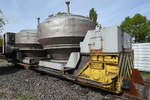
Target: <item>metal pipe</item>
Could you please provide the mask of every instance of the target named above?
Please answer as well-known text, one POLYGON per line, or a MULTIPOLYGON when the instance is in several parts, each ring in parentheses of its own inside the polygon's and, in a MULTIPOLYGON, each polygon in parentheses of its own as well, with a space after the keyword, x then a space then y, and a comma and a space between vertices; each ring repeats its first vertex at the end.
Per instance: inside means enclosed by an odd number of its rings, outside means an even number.
POLYGON ((40 22, 40 18, 38 16, 37 20, 38 22, 38 26, 40 22))
POLYGON ((67 9, 67 14, 70 14, 70 7, 69 4, 70 6, 70 1, 66 1, 67 9))

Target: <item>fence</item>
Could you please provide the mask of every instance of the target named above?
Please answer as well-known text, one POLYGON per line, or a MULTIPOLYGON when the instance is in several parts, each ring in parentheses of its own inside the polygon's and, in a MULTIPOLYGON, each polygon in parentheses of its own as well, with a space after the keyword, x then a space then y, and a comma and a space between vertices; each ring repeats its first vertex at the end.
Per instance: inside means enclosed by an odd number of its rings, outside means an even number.
POLYGON ((143 71, 150 72, 150 43, 136 43, 132 45, 132 47, 134 50, 134 68, 136 68, 140 70, 141 71, 143 71))

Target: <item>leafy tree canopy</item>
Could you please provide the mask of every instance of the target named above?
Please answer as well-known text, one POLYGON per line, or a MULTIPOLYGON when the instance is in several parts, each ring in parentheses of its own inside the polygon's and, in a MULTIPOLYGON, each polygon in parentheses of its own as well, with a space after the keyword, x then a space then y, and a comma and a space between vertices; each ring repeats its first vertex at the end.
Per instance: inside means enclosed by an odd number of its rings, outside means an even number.
MULTIPOLYGON (((58 12, 56 15, 64 15, 68 13, 65 12, 58 12)), ((54 14, 50 14, 48 17, 56 16, 54 15, 54 14)))
POLYGON ((138 42, 145 42, 147 37, 148 39, 150 36, 150 20, 149 20, 144 16, 143 16, 140 14, 135 14, 134 16, 130 18, 129 16, 125 18, 125 20, 121 23, 120 27, 125 31, 130 34, 131 34, 131 36, 135 37, 137 43, 138 42))
POLYGON ((98 15, 94 9, 93 7, 91 10, 90 8, 89 17, 92 21, 93 21, 98 24, 97 21, 97 19, 98 15))
POLYGON ((0 34, 2 32, 3 28, 4 24, 5 25, 3 12, 0 10, 0 34))
POLYGON ((68 13, 65 12, 59 12, 55 15, 64 15, 68 13))
MULTIPOLYGON (((5 24, 3 12, 0 10, 0 33, 2 33, 3 29, 3 27, 5 24)), ((2 40, 3 42, 2 37, 2 36, 0 34, 0 46, 2 46, 2 40)))
POLYGON ((0 36, 0 46, 2 46, 3 42, 2 36, 0 36))
POLYGON ((51 14, 47 17, 51 17, 55 15, 51 14))

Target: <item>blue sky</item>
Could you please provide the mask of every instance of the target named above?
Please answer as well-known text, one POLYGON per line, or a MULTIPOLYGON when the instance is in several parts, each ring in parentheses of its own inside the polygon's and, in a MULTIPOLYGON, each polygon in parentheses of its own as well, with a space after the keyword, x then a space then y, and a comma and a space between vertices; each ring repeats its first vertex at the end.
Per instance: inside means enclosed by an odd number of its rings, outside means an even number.
MULTIPOLYGON (((23 29, 36 29, 37 25, 37 21, 36 18, 39 17, 41 18, 41 22, 42 21, 47 18, 48 15, 50 14, 54 14, 61 11, 63 12, 67 11, 66 10, 65 0, 0 0, 0 9, 2 10, 8 21, 4 28, 4 32, 18 32, 23 29)), ((132 16, 137 13, 140 13, 150 19, 150 0, 69 0, 71 1, 71 5, 70 10, 71 8, 71 13, 76 14, 82 15, 84 16, 88 16, 89 10, 94 7, 98 14, 98 22, 104 26, 120 25, 121 21, 123 21, 126 16, 132 16)))

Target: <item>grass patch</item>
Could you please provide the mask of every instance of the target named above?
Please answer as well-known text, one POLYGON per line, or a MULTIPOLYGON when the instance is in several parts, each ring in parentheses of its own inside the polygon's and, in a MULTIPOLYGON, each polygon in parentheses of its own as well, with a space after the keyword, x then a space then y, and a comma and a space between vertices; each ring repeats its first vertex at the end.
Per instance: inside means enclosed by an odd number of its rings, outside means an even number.
POLYGON ((24 96, 19 99, 20 100, 36 100, 36 99, 32 92, 28 92, 30 93, 24 95, 24 96))
POLYGON ((150 72, 146 72, 142 71, 141 72, 140 71, 141 75, 145 76, 149 76, 150 78, 150 72))
POLYGON ((6 59, 0 59, 0 62, 2 62, 6 59))

